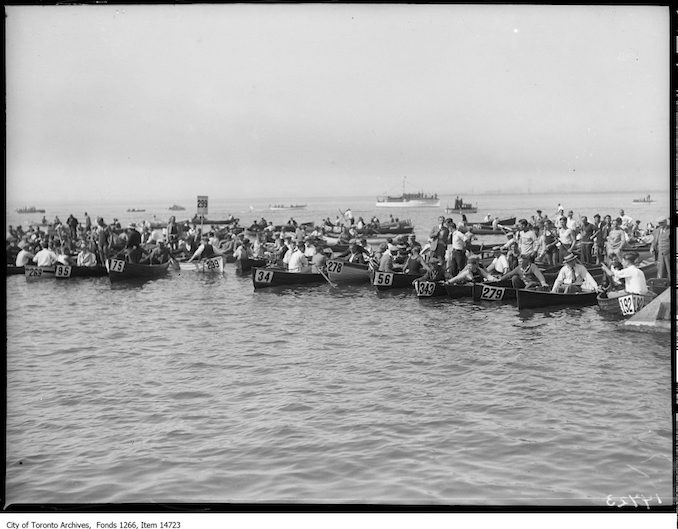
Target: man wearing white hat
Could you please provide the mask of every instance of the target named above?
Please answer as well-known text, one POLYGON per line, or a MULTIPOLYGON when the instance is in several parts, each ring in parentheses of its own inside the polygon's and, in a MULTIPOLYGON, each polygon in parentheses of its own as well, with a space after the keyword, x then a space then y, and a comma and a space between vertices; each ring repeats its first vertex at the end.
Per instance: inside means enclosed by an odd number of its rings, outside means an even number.
POLYGON ((670 233, 667 218, 660 218, 657 222, 658 226, 653 233, 653 240, 651 244, 651 250, 655 256, 657 267, 657 278, 666 278, 670 280, 670 233))

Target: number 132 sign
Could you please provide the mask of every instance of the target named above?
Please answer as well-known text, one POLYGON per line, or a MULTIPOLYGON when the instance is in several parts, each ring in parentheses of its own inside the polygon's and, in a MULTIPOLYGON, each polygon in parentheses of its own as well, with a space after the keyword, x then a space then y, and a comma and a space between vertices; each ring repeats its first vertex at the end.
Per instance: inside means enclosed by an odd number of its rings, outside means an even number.
POLYGON ((202 216, 206 216, 208 213, 208 196, 197 196, 197 215, 202 216))

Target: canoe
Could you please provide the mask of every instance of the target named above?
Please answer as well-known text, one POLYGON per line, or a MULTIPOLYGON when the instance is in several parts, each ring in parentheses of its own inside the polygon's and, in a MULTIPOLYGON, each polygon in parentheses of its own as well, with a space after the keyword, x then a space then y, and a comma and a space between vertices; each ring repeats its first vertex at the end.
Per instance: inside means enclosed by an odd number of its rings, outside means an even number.
POLYGON ((446 284, 445 287, 448 297, 453 299, 457 299, 467 297, 472 297, 473 291, 472 287, 472 283, 464 283, 462 284, 446 284))
POLYGON ((255 267, 265 267, 268 262, 266 258, 246 258, 236 259, 235 264, 236 273, 241 274, 248 274, 255 267))
POLYGON ((352 263, 344 260, 328 259, 327 262, 327 274, 331 281, 344 284, 351 283, 366 283, 370 281, 369 266, 366 264, 352 263))
POLYGON ((115 282, 133 279, 139 279, 148 280, 158 278, 164 276, 168 270, 170 262, 157 265, 152 265, 132 263, 116 258, 107 260, 107 266, 109 278, 111 282, 115 282))
POLYGON ((369 272, 372 284, 379 290, 388 290, 402 288, 411 288, 413 281, 422 276, 419 274, 408 274, 397 272, 385 272, 370 270, 369 272))
POLYGON ((435 281, 415 281, 413 284, 414 290, 418 298, 440 297, 447 296, 447 291, 445 287, 445 283, 441 281, 433 282, 435 281))
POLYGON ((318 273, 290 272, 281 269, 265 267, 252 267, 252 277, 254 288, 257 289, 280 286, 293 286, 305 284, 314 284, 325 283, 326 279, 322 275, 318 273))
POLYGON ((107 270, 104 266, 86 267, 64 265, 58 262, 55 266, 47 267, 41 267, 29 265, 24 268, 25 277, 28 279, 41 279, 46 278, 67 279, 79 277, 102 277, 107 275, 107 270))
POLYGON ((510 280, 503 281, 482 283, 472 283, 472 296, 474 301, 512 301, 516 300, 516 290, 510 280))
POLYGON ((653 291, 645 295, 633 294, 628 294, 617 297, 608 297, 607 293, 602 293, 597 296, 597 302, 601 311, 610 314, 618 316, 629 317, 634 315, 653 300, 657 295, 653 291))
POLYGON ((598 294, 597 291, 573 293, 555 293, 548 291, 540 291, 525 289, 517 289, 517 299, 518 309, 538 308, 542 308, 558 306, 587 306, 596 305, 597 301, 596 299, 598 294))

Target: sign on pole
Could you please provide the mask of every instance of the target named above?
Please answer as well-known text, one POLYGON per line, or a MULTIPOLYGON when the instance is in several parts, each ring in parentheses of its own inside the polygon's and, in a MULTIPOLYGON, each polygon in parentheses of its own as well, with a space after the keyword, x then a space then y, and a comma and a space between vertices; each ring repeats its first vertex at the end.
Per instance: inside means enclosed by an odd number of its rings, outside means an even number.
POLYGON ((205 218, 208 214, 208 196, 197 196, 197 215, 205 218))

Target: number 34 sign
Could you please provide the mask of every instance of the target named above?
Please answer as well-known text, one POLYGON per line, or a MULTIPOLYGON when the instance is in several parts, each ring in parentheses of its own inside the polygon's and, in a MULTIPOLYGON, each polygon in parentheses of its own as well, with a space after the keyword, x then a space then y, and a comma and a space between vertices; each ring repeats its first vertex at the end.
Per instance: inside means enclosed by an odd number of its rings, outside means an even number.
POLYGON ((206 216, 208 213, 208 196, 197 196, 197 215, 202 216, 206 216))

